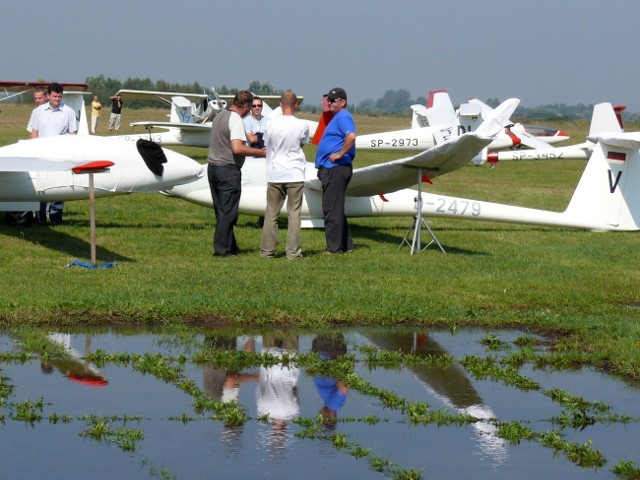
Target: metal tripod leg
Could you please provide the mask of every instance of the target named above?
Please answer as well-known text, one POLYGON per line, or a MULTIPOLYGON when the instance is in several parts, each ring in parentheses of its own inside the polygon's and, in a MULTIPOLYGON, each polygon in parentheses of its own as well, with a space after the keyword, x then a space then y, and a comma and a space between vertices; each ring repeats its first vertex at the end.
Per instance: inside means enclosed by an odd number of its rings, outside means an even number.
POLYGON ((416 251, 419 253, 428 248, 431 244, 435 243, 442 252, 446 254, 446 252, 437 238, 435 234, 423 217, 422 212, 422 171, 421 167, 418 171, 418 193, 414 200, 416 207, 416 214, 413 218, 412 224, 408 230, 399 247, 399 249, 406 243, 410 248, 410 254, 413 255, 416 251), (423 249, 422 247, 421 236, 422 226, 429 232, 431 239, 423 249), (413 235, 411 243, 408 239, 413 230, 413 235))

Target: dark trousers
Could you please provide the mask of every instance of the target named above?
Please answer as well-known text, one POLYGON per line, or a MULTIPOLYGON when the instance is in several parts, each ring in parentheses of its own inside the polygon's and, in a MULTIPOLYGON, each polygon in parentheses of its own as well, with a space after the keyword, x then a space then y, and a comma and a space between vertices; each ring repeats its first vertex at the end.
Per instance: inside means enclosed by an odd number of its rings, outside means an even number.
POLYGON ((322 200, 324 219, 325 236, 327 245, 328 252, 346 252, 354 248, 350 230, 345 213, 345 209, 346 189, 352 177, 352 166, 350 165, 338 165, 329 169, 321 167, 318 171, 318 177, 321 181, 323 193, 322 200))
POLYGON ((234 227, 237 223, 239 212, 239 204, 241 192, 241 171, 235 166, 220 166, 208 165, 208 178, 215 211, 216 221, 213 240, 214 252, 217 255, 226 256, 239 253, 234 233, 234 227))

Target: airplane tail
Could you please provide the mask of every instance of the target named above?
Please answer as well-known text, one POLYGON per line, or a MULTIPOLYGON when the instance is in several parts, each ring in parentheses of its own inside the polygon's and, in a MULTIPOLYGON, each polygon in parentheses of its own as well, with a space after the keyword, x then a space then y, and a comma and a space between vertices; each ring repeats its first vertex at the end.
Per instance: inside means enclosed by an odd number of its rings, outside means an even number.
POLYGON ((435 91, 430 91, 426 109, 425 111, 427 122, 429 126, 449 125, 456 125, 456 113, 447 90, 437 90, 435 91))
POLYGON ((415 105, 411 105, 412 115, 411 128, 421 128, 429 126, 426 115, 426 106, 418 104, 413 104, 415 105))
POLYGON ((623 132, 621 121, 616 114, 614 107, 612 107, 610 103, 602 103, 594 105, 591 124, 588 136, 595 136, 601 133, 608 132, 614 132, 618 133, 623 132))
POLYGON ((64 103, 72 108, 75 112, 78 126, 78 135, 89 135, 88 120, 86 113, 84 94, 89 92, 69 91, 64 93, 64 103))
POLYGON ((192 106, 191 101, 186 98, 182 96, 172 96, 171 99, 171 111, 169 119, 173 123, 193 123, 194 121, 192 113, 192 106))
POLYGON ((594 121, 591 129, 614 127, 607 132, 590 135, 587 140, 594 143, 593 152, 564 215, 576 220, 609 226, 613 230, 640 230, 640 132, 630 133, 622 132, 610 103, 603 103, 594 106, 594 121))

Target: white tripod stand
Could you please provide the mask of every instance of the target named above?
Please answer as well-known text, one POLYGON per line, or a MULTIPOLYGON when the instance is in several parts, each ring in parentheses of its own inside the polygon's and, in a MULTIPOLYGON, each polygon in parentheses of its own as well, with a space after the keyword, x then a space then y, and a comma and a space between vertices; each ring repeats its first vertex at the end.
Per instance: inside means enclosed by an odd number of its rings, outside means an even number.
POLYGON ((413 255, 414 251, 419 253, 428 248, 431 244, 435 243, 442 252, 446 254, 446 252, 430 227, 422 215, 422 185, 423 169, 418 167, 418 186, 417 195, 414 199, 416 210, 416 214, 413 218, 413 222, 411 226, 408 230, 399 247, 399 249, 406 243, 410 248, 410 254, 413 255), (422 249, 421 234, 422 227, 426 228, 432 238, 422 249), (412 242, 409 242, 409 237, 413 230, 412 242))

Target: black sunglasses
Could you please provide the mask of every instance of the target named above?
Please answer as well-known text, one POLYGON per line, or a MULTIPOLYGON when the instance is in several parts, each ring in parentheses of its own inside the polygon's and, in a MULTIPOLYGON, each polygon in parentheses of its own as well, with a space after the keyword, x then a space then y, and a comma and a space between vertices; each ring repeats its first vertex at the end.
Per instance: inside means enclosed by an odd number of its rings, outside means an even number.
POLYGON ((253 105, 251 106, 255 108, 258 107, 262 108, 264 106, 261 104, 257 105, 253 105))
POLYGON ((339 100, 339 98, 334 98, 328 97, 327 99, 328 103, 333 103, 339 100))

